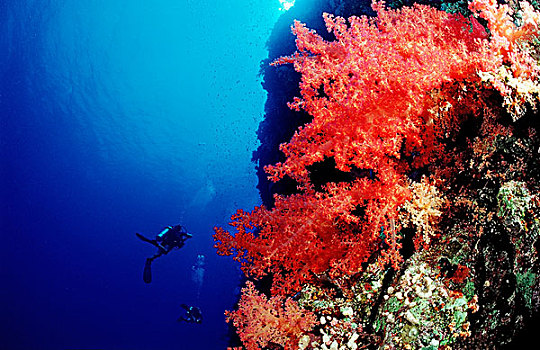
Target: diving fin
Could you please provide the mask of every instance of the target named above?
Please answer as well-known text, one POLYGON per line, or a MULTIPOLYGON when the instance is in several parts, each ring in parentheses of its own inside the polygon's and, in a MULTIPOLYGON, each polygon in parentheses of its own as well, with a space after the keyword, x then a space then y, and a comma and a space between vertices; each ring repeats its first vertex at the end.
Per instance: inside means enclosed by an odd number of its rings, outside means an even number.
POLYGON ((148 258, 147 257, 145 264, 143 275, 143 278, 144 282, 148 284, 151 283, 152 279, 151 268, 152 259, 148 258))

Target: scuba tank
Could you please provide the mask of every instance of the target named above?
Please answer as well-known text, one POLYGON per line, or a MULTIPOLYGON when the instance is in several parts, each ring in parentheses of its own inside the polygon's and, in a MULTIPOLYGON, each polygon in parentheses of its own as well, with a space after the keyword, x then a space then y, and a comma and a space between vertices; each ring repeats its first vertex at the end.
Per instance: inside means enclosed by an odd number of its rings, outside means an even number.
POLYGON ((162 232, 157 235, 156 240, 158 241, 162 241, 164 236, 172 229, 172 226, 169 226, 165 228, 162 232))

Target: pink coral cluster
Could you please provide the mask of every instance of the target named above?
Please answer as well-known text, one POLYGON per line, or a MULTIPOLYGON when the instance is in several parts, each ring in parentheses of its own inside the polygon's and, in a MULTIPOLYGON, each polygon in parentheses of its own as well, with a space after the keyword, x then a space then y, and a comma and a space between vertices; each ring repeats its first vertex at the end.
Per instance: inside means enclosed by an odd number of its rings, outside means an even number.
POLYGON ((254 350, 265 347, 269 343, 279 344, 286 350, 290 350, 297 349, 298 340, 300 335, 311 330, 316 323, 316 317, 312 312, 302 309, 296 302, 289 298, 285 299, 280 296, 276 296, 268 298, 256 290, 253 283, 248 282, 242 291, 243 293, 236 311, 230 311, 226 312, 227 318, 227 322, 232 322, 239 330, 239 335, 243 343, 247 350, 254 350))

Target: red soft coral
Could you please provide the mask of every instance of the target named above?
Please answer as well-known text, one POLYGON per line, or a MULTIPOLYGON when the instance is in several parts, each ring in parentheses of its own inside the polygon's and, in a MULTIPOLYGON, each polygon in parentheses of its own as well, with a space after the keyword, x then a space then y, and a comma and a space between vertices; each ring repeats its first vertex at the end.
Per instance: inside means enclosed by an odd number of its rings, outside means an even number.
POLYGON ((486 33, 476 20, 448 14, 427 6, 417 5, 399 10, 386 10, 381 3, 373 3, 378 18, 350 17, 348 25, 343 18, 324 15, 328 30, 334 33, 336 40, 329 43, 299 22, 295 22, 294 30, 298 50, 294 55, 280 59, 273 64, 292 63, 301 76, 301 98, 296 98, 290 107, 305 110, 313 116, 313 120, 297 131, 289 143, 281 145, 287 160, 266 169, 275 182, 287 175, 298 182, 301 193, 286 197, 278 196, 273 210, 260 207, 250 213, 239 211, 231 223, 237 231, 234 236, 221 228, 216 228, 215 239, 219 254, 232 255, 244 263, 244 270, 255 277, 271 272, 275 278, 273 293, 285 293, 298 289, 302 283, 325 271, 331 279, 354 274, 374 251, 378 251, 379 262, 398 266, 400 261, 397 209, 410 197, 406 178, 412 167, 424 166, 436 157, 440 150, 436 139, 441 125, 435 125, 428 110, 432 105, 432 92, 447 83, 458 81, 478 82, 476 69, 492 69, 492 63, 485 43, 486 33), (352 174, 353 181, 345 183, 329 183, 318 190, 311 181, 308 167, 329 158, 334 159, 337 169, 352 174), (360 175, 361 169, 368 169, 373 175, 368 177, 360 175))
POLYGON ((378 15, 375 19, 350 17, 348 26, 343 18, 324 15, 327 28, 335 34, 336 40, 329 43, 297 21, 294 28, 298 50, 294 55, 277 60, 274 64, 293 63, 296 70, 302 74, 301 87, 302 98, 296 98, 290 107, 304 110, 313 116, 313 121, 299 130, 288 143, 281 147, 287 158, 286 162, 267 168, 275 181, 287 174, 306 186, 310 182, 306 167, 327 157, 334 157, 339 170, 349 171, 351 167, 379 170, 382 177, 386 171, 399 170, 400 151, 405 144, 409 150, 422 150, 426 162, 434 145, 425 142, 426 121, 422 119, 430 92, 449 82, 467 80, 478 80, 476 69, 492 69, 493 63, 481 39, 486 37, 485 30, 472 18, 469 23, 464 18, 421 5, 399 10, 384 10, 382 3, 373 3, 378 15))
POLYGON ((394 259, 400 246, 397 242, 397 233, 394 224, 395 215, 398 205, 408 197, 408 191, 402 186, 397 192, 398 185, 390 187, 382 186, 380 182, 360 178, 353 183, 327 184, 325 192, 317 192, 309 190, 304 193, 287 196, 277 196, 275 206, 272 211, 260 206, 250 212, 238 211, 231 224, 237 231, 235 237, 221 228, 216 228, 215 240, 219 255, 234 255, 235 259, 243 263, 243 268, 247 275, 258 277, 270 272, 274 277, 273 293, 287 293, 299 289, 301 285, 315 276, 326 272, 331 278, 354 274, 361 269, 361 265, 380 242, 381 229, 388 233, 388 251, 395 255, 388 259, 394 259), (360 206, 364 209, 367 219, 362 220, 351 212, 360 206), (371 235, 361 235, 362 226, 368 227, 367 232, 375 232, 371 235), (253 232, 254 227, 259 229, 258 233, 253 232), (370 195, 375 198, 367 202, 370 195))

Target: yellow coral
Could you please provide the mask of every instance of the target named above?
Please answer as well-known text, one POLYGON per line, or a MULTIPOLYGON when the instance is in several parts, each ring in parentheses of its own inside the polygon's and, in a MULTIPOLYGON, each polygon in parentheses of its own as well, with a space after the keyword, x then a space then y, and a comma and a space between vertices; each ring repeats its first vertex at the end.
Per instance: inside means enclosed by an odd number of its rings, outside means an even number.
POLYGON ((425 177, 419 182, 411 182, 409 186, 412 195, 410 200, 404 203, 401 208, 402 209, 400 217, 402 226, 407 227, 411 225, 417 228, 417 234, 415 240, 415 244, 417 247, 421 244, 425 247, 429 244, 432 237, 436 235, 435 226, 439 221, 442 214, 441 210, 445 201, 436 187, 432 184, 425 177))

